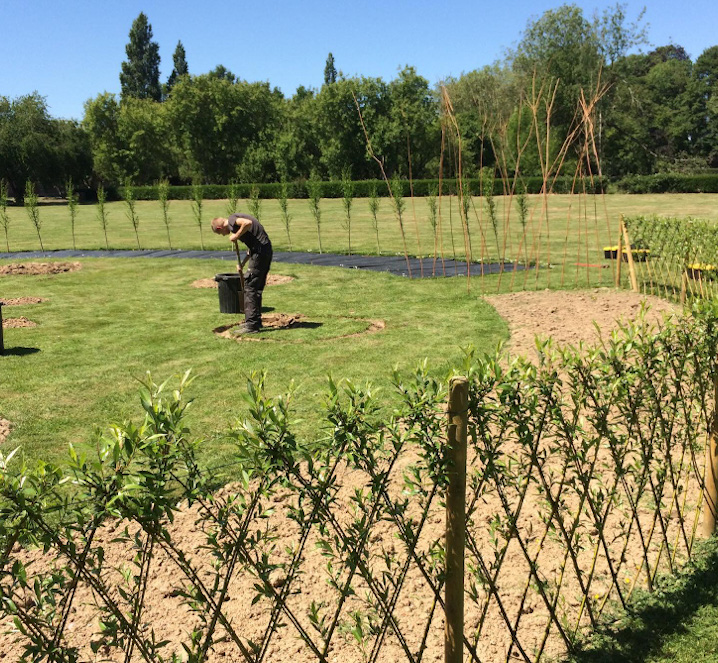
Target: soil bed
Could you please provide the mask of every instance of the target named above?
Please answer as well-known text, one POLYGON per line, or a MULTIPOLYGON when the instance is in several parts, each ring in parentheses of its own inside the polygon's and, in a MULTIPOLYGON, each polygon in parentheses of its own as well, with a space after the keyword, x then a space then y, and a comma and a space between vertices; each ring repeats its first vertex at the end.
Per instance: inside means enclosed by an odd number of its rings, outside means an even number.
POLYGON ((552 291, 522 292, 484 297, 508 323, 511 335, 507 348, 511 354, 533 357, 536 352, 534 337, 551 337, 556 343, 576 345, 581 342, 594 343, 600 339, 594 321, 599 327, 604 338, 618 327, 621 321, 636 320, 644 304, 649 307, 646 314, 648 321, 659 322, 665 315, 680 312, 680 307, 657 297, 640 295, 629 291, 619 291, 608 287, 581 291, 552 291))
POLYGON ((0 445, 3 444, 9 435, 12 427, 10 422, 0 417, 0 445))
POLYGON ((30 320, 23 316, 17 318, 13 318, 3 319, 2 324, 2 328, 17 328, 36 327, 38 324, 30 320))
POLYGON ((32 304, 36 304, 41 303, 47 301, 45 298, 28 296, 29 297, 5 298, 0 298, 0 303, 6 306, 23 305, 32 304))
POLYGON ((0 275, 45 275, 76 271, 81 269, 81 262, 55 262, 51 263, 39 262, 32 262, 30 263, 12 263, 4 265, 0 265, 0 275))
MULTIPOLYGON (((284 284, 293 281, 294 277, 290 276, 270 274, 267 278, 266 286, 270 286, 284 284)), ((212 278, 205 278, 203 279, 198 279, 191 283, 191 286, 195 288, 217 288, 218 286, 217 282, 212 278)))
MULTIPOLYGON (((310 320, 303 314, 292 314, 276 313, 262 316, 263 330, 276 330, 318 326, 316 322, 310 320)), ((259 336, 253 334, 247 335, 232 335, 232 331, 243 323, 237 322, 227 325, 223 325, 212 330, 216 335, 236 341, 261 341, 272 340, 267 337, 259 336)), ((384 330, 387 324, 382 320, 363 320, 367 325, 366 329, 355 333, 334 336, 329 338, 348 338, 384 330)))

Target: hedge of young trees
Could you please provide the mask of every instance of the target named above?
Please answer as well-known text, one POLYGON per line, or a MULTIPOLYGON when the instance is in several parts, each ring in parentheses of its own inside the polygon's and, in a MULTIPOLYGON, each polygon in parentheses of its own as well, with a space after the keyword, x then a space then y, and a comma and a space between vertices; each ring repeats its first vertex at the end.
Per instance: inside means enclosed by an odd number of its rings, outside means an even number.
POLYGON ((377 159, 381 161, 388 177, 435 178, 456 176, 459 145, 465 174, 475 178, 480 167, 494 166, 507 172, 527 177, 544 175, 546 159, 541 142, 548 143, 550 161, 567 141, 575 143, 562 158, 566 165, 579 162, 578 147, 586 141, 585 129, 575 132, 577 111, 583 101, 591 106, 593 173, 614 178, 670 172, 702 172, 718 165, 718 46, 709 47, 693 61, 680 45, 669 44, 641 53, 647 41, 642 15, 631 21, 620 3, 589 20, 576 5, 562 5, 529 22, 518 44, 505 60, 432 85, 408 65, 392 80, 342 75, 330 53, 321 89, 299 88, 289 97, 268 83, 244 81, 220 64, 207 74, 190 75, 185 50, 179 41, 173 56, 174 68, 166 84, 159 83, 159 51, 146 15, 140 14, 133 25, 121 74, 122 94, 103 93, 87 101, 81 124, 51 118, 41 95, 0 99, 0 174, 20 196, 26 179, 60 188, 70 178, 81 187, 102 182, 111 188, 129 179, 136 185, 150 185, 166 177, 172 184, 248 182, 300 182, 310 179, 339 180, 347 167, 356 181, 381 177, 377 159), (455 119, 459 134, 446 131, 448 113, 455 119), (518 160, 516 145, 524 146, 518 160))

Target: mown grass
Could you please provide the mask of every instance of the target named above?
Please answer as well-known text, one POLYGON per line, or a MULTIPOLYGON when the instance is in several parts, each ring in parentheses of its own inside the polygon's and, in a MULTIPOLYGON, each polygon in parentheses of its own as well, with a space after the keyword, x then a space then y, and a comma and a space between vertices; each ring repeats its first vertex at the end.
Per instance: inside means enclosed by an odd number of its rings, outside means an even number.
MULTIPOLYGON (((469 244, 472 259, 492 261, 500 255, 512 260, 546 263, 571 269, 578 264, 601 261, 603 246, 616 243, 619 215, 651 214, 693 216, 718 220, 718 194, 684 194, 634 195, 614 194, 598 196, 573 195, 529 196, 529 212, 525 226, 520 222, 515 199, 497 197, 497 231, 487 217, 484 198, 473 198, 469 216, 469 236, 465 237, 456 198, 442 198, 436 243, 429 219, 427 199, 406 199, 403 240, 390 199, 381 199, 378 219, 379 239, 378 246, 367 199, 355 199, 352 208, 352 253, 404 254, 404 243, 410 255, 455 257, 464 258, 469 244)), ((224 248, 224 244, 208 230, 211 217, 226 215, 226 201, 204 201, 202 239, 189 201, 170 201, 170 237, 173 248, 198 249, 203 241, 206 248, 224 248)), ((348 233, 342 199, 323 199, 321 203, 321 227, 322 247, 325 252, 348 253, 348 233)), ((62 201, 41 206, 41 233, 44 247, 49 250, 73 248, 69 211, 62 201)), ((289 204, 291 248, 296 251, 319 251, 317 229, 307 200, 290 200, 289 204)), ((159 204, 155 201, 139 201, 136 208, 140 219, 138 233, 141 248, 168 248, 169 243, 159 204)), ((137 249, 135 233, 123 202, 108 203, 108 242, 111 249, 137 249)), ((105 239, 94 204, 79 205, 74 239, 79 249, 105 249, 105 239)), ((11 207, 8 241, 11 251, 38 250, 40 246, 35 229, 22 208, 11 207)), ((277 200, 263 200, 260 215, 277 251, 289 250, 289 242, 277 200)), ((239 201, 239 211, 248 211, 246 201, 239 201)), ((0 241, 6 249, 4 236, 0 234, 0 241)))
MULTIPOLYGON (((505 325, 479 295, 509 289, 610 285, 612 272, 585 265, 611 264, 602 260, 602 246, 615 243, 619 214, 660 214, 718 219, 718 196, 709 194, 616 196, 530 198, 532 213, 525 228, 530 251, 519 249, 524 233, 512 202, 499 199, 499 230, 495 237, 477 197, 470 218, 472 257, 489 261, 501 252, 509 258, 535 260, 552 269, 473 280, 470 292, 464 279, 406 280, 384 274, 274 264, 273 272, 296 276, 292 283, 266 289, 265 306, 279 312, 305 314, 320 327, 265 333, 263 341, 238 343, 215 337, 212 329, 232 319, 218 313, 216 291, 190 288, 190 282, 228 269, 223 261, 83 259, 82 271, 50 277, 0 277, 0 297, 31 295, 49 298, 45 304, 4 308, 4 318, 23 315, 39 323, 38 328, 5 330, 6 357, 0 357, 0 414, 16 426, 6 448, 20 445, 29 458, 62 461, 69 441, 89 449, 95 428, 138 415, 137 380, 149 369, 158 380, 192 367, 197 377, 191 389, 195 400, 187 419, 194 433, 203 437, 203 460, 209 467, 221 467, 232 461, 226 432, 244 412, 241 398, 248 375, 255 370, 267 370, 269 391, 277 394, 297 384, 294 412, 300 421, 297 429, 307 443, 324 433, 318 427, 326 374, 380 385, 387 413, 392 405, 390 370, 397 364, 406 371, 426 357, 435 373, 457 365, 468 343, 488 352, 509 335, 505 325), (370 335, 344 336, 378 317, 388 323, 385 331, 370 335)), ((642 598, 573 660, 578 662, 629 661, 718 661, 718 555, 714 542, 687 575, 668 583, 656 597, 642 598)), ((357 199, 352 209, 352 246, 353 252, 399 254, 404 246, 389 200, 381 200, 378 248, 366 200, 357 199)), ((435 246, 424 198, 408 202, 405 220, 407 250, 410 254, 432 256, 435 246)), ((42 205, 42 240, 47 250, 72 248, 69 214, 64 204, 42 205)), ((348 247, 342 200, 322 200, 322 249, 347 253, 348 247)), ((173 248, 200 249, 200 235, 188 202, 172 201, 170 228, 173 248)), ((464 237, 455 200, 444 199, 438 243, 445 257, 464 256, 464 237)), ((316 228, 306 200, 290 201, 292 249, 318 251, 316 228)), ((167 236, 157 202, 138 202, 141 248, 168 248, 167 236)), ((77 248, 102 249, 106 243, 93 205, 81 205, 76 221, 77 248)), ((38 237, 22 208, 10 208, 9 246, 14 251, 39 249, 38 237)), ((121 203, 110 203, 108 236, 110 248, 136 248, 135 234, 121 203)), ((278 251, 290 248, 276 201, 263 201, 261 217, 278 251)), ((207 248, 226 249, 224 241, 208 232, 209 218, 225 215, 225 201, 205 201, 204 243, 207 248)), ((218 482, 231 477, 231 469, 217 471, 218 482)))
POLYGON ((191 288, 191 282, 228 269, 226 261, 169 259, 82 259, 82 270, 50 276, 0 276, 0 297, 41 296, 48 300, 40 304, 2 307, 4 318, 25 316, 38 324, 36 328, 5 329, 6 356, 0 358, 0 415, 15 424, 7 448, 20 445, 28 457, 62 461, 69 442, 83 446, 91 445, 93 429, 138 416, 138 380, 149 370, 157 380, 192 368, 197 378, 191 390, 195 398, 188 420, 195 434, 204 438, 203 451, 214 463, 231 452, 223 441, 226 431, 244 412, 242 397, 249 373, 266 370, 269 393, 281 393, 296 385, 295 413, 301 421, 298 430, 306 441, 316 440, 327 374, 364 383, 371 380, 384 390, 387 412, 392 404, 391 370, 397 364, 406 372, 428 357, 433 371, 445 371, 461 362, 462 348, 470 344, 487 352, 508 335, 506 325, 476 292, 469 294, 455 278, 414 280, 353 270, 274 264, 272 272, 296 277, 291 283, 267 287, 264 298, 265 312, 302 313, 318 327, 262 332, 258 341, 239 342, 217 337, 212 330, 240 318, 219 313, 217 290, 191 288), (387 328, 378 333, 346 336, 365 329, 373 319, 384 320, 387 328))
POLYGON ((634 598, 627 611, 617 612, 612 620, 599 630, 582 649, 566 659, 572 663, 690 663, 718 661, 718 538, 702 542, 693 559, 678 575, 662 577, 657 590, 653 594, 641 593, 634 598))

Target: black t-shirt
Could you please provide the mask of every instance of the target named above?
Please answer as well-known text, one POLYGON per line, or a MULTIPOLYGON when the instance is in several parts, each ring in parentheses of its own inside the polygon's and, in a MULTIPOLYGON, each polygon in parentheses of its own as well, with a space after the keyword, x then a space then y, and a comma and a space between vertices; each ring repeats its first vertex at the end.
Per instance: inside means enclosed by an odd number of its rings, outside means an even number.
POLYGON ((237 225, 236 220, 240 218, 250 220, 253 224, 238 238, 248 247, 249 253, 256 254, 267 253, 272 250, 271 242, 264 228, 256 218, 249 214, 232 214, 228 219, 229 230, 233 233, 237 231, 237 225))

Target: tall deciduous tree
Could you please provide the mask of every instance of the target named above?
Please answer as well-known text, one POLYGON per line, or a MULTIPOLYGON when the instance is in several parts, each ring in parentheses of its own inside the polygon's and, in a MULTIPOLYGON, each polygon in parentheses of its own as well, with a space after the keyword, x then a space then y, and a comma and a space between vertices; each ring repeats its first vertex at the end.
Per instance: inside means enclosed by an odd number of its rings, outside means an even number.
POLYGON ((221 80, 225 80, 231 83, 237 82, 237 77, 232 71, 228 69, 223 65, 218 65, 212 70, 206 74, 211 78, 221 80))
POLYGON ((152 28, 145 14, 141 12, 132 25, 129 35, 129 42, 126 47, 127 60, 122 63, 120 76, 122 100, 129 97, 161 101, 162 93, 159 77, 159 67, 160 63, 159 46, 152 38, 152 28))
POLYGON ((188 75, 188 68, 185 49, 181 41, 178 41, 176 48, 173 55, 173 69, 168 78, 164 91, 166 96, 169 94, 179 78, 182 76, 188 75))
POLYGON ((148 99, 127 98, 120 104, 114 95, 106 93, 86 102, 84 124, 90 137, 96 173, 104 180, 119 183, 130 177, 135 184, 149 184, 170 173, 174 174, 176 151, 170 141, 170 126, 166 118, 169 112, 169 103, 160 104, 148 99))
POLYGON ((58 137, 57 123, 49 116, 44 98, 34 93, 14 99, 0 96, 0 178, 4 178, 9 184, 17 203, 22 203, 26 181, 40 182, 44 185, 59 184, 63 181, 58 169, 56 145, 58 137))
POLYGON ((711 167, 718 167, 718 46, 712 46, 704 51, 696 60, 692 70, 691 93, 691 109, 694 143, 699 154, 706 157, 711 167))
POLYGON ((337 71, 335 66, 334 57, 330 51, 327 58, 324 71, 324 84, 332 84, 336 82, 337 78, 337 71))

